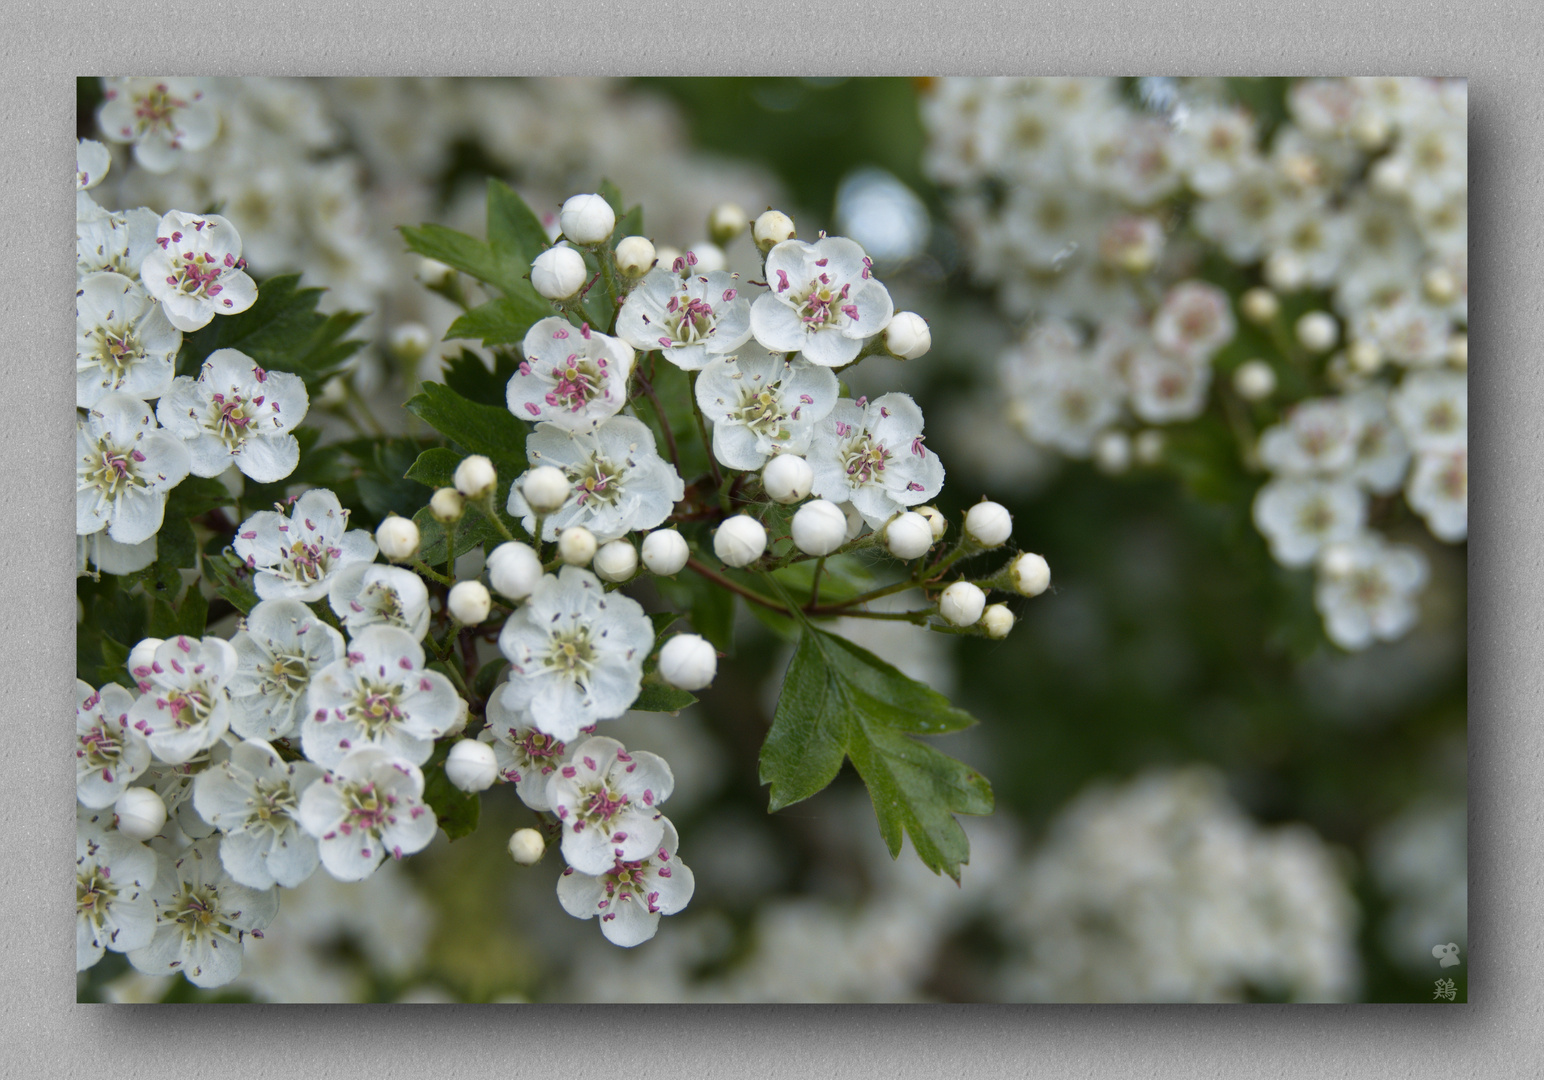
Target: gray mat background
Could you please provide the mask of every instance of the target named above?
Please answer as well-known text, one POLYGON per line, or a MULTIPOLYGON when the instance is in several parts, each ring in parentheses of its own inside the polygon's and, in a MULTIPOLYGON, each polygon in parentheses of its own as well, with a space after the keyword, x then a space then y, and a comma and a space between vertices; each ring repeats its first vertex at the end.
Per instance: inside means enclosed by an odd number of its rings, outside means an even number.
POLYGON ((1267 12, 1233 0, 1016 4, 990 1, 718 4, 570 0, 566 3, 312 4, 10 3, 0 21, 5 92, 0 149, 0 278, 12 291, 0 308, 0 516, 8 549, 0 616, 11 645, 0 652, 0 837, 0 1077, 208 1075, 271 1078, 510 1076, 894 1077, 903 1080, 970 1075, 1105 1077, 1535 1076, 1544 1071, 1540 1007, 1541 679, 1544 520, 1537 498, 1544 464, 1540 251, 1544 228, 1540 21, 1524 3, 1279 2, 1267 12), (71 840, 66 720, 72 692, 73 548, 68 501, 71 377, 62 359, 69 345, 68 191, 75 75, 165 72, 193 74, 1229 74, 1374 73, 1470 75, 1475 302, 1472 383, 1470 857, 1469 1005, 1330 1007, 458 1007, 116 1007, 75 1005, 68 898, 71 840))

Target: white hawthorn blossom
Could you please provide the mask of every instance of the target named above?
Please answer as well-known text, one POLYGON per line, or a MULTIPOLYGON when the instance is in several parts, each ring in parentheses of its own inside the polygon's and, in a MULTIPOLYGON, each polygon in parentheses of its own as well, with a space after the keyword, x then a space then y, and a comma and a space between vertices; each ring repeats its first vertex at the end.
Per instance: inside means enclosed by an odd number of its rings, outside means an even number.
POLYGON ((334 877, 343 881, 360 881, 370 876, 388 854, 398 859, 423 849, 433 838, 438 824, 433 810, 423 802, 424 778, 417 766, 374 746, 355 750, 339 762, 335 769, 301 793, 298 821, 318 843, 321 862, 334 877))
POLYGON ((360 561, 350 564, 333 577, 328 594, 329 604, 352 636, 369 625, 383 624, 405 629, 420 643, 428 632, 429 618, 429 597, 424 581, 416 574, 404 568, 360 561))
POLYGON ((1231 190, 1241 173, 1257 162, 1255 122, 1244 109, 1205 106, 1190 111, 1177 134, 1177 155, 1190 187, 1202 196, 1217 196, 1231 190))
POLYGON ((108 683, 99 691, 77 678, 77 798, 84 805, 95 810, 111 806, 129 785, 148 768, 151 754, 143 734, 131 726, 128 715, 134 701, 128 691, 116 683, 108 683))
POLYGON ((167 813, 167 824, 162 833, 163 837, 176 838, 177 830, 190 839, 199 839, 212 835, 215 829, 198 814, 193 801, 194 784, 200 773, 228 759, 231 744, 222 739, 185 762, 173 765, 154 761, 136 786, 147 786, 161 798, 167 813))
POLYGON ((346 650, 343 636, 296 599, 261 600, 247 615, 231 642, 238 664, 228 686, 231 709, 231 730, 244 739, 270 739, 292 736, 305 707, 306 691, 317 672, 341 658, 346 650))
POLYGON ((1038 325, 1020 346, 1007 353, 1001 361, 999 376, 1009 398, 1008 417, 1031 442, 1056 449, 1072 457, 1088 457, 1097 436, 1120 417, 1124 380, 1133 358, 1147 346, 1148 339, 1123 323, 1104 330, 1092 356, 1082 351, 1081 335, 1070 323, 1054 318, 1038 325))
POLYGON ((635 861, 646 857, 657 848, 662 838, 664 820, 657 807, 670 796, 675 782, 668 764, 657 755, 642 751, 629 753, 619 741, 602 736, 592 736, 572 746, 567 760, 548 780, 547 800, 562 825, 562 854, 570 866, 585 874, 602 874, 617 861, 635 861))
MULTIPOLYGON (((628 416, 614 416, 589 433, 570 433, 543 423, 526 440, 527 455, 532 468, 546 464, 561 469, 572 487, 564 506, 545 516, 541 540, 553 541, 562 529, 583 525, 602 543, 621 537, 630 531, 651 529, 663 523, 686 488, 674 466, 659 456, 652 431, 641 420, 628 416)), ((519 484, 511 484, 507 512, 521 520, 528 533, 534 533, 537 517, 526 501, 519 484)))
POLYGON ((1154 349, 1141 349, 1133 355, 1127 374, 1130 384, 1130 400, 1132 411, 1141 419, 1150 423, 1169 423, 1196 418, 1204 411, 1211 379, 1211 367, 1208 363, 1170 355, 1154 349))
POLYGON ((1371 492, 1378 494, 1388 494, 1398 490, 1408 469, 1410 452, 1404 436, 1393 419, 1388 406, 1389 395, 1387 389, 1378 384, 1342 397, 1345 408, 1351 413, 1358 432, 1355 457, 1347 474, 1371 492))
POLYGON ((856 360, 865 340, 883 331, 895 310, 888 290, 871 275, 872 262, 857 243, 844 237, 825 237, 813 244, 791 239, 778 244, 767 255, 765 270, 768 292, 758 297, 750 309, 750 326, 758 342, 771 352, 802 352, 811 363, 826 367, 839 367, 856 360))
POLYGON ((105 137, 115 142, 132 144, 136 163, 153 173, 165 174, 181 164, 185 153, 199 151, 209 146, 219 133, 220 117, 200 80, 183 78, 126 77, 104 79, 104 102, 98 113, 98 122, 105 137))
POLYGON ((228 730, 231 712, 226 688, 236 669, 237 655, 230 643, 213 635, 200 639, 179 635, 158 645, 149 667, 135 670, 141 693, 129 711, 129 723, 144 735, 154 756, 164 763, 175 765, 189 761, 196 754, 211 747, 228 730))
POLYGON ((701 370, 713 359, 733 353, 751 337, 750 300, 737 289, 735 276, 719 269, 705 274, 695 270, 696 256, 690 253, 677 259, 671 270, 660 267, 650 272, 628 296, 617 318, 617 334, 639 351, 658 350, 674 365, 686 371, 701 370))
POLYGON ((159 220, 153 246, 138 270, 145 289, 159 302, 172 325, 185 332, 201 329, 217 315, 237 314, 250 308, 257 298, 257 286, 245 272, 245 262, 241 257, 241 238, 232 223, 218 215, 193 215, 172 209, 159 220))
POLYGON ((161 528, 168 491, 186 477, 191 463, 188 452, 181 442, 158 428, 150 408, 140 399, 116 393, 101 397, 76 424, 77 476, 77 535, 87 535, 106 528, 109 537, 122 544, 138 544, 152 538, 161 528))
POLYGON ((1254 521, 1269 543, 1273 557, 1283 566, 1295 568, 1308 565, 1328 545, 1352 540, 1361 532, 1366 517, 1367 495, 1351 481, 1285 477, 1272 480, 1259 490, 1253 506, 1254 521))
POLYGON ((115 831, 111 809, 92 810, 83 808, 77 810, 77 971, 94 966, 108 949, 121 953, 147 946, 154 934, 157 917, 150 893, 157 880, 157 859, 153 850, 115 831))
POLYGON ((232 543, 234 551, 254 573, 253 586, 260 599, 291 598, 306 601, 318 600, 327 594, 333 577, 351 563, 373 561, 379 549, 368 530, 347 530, 348 511, 343 509, 334 493, 325 489, 310 489, 296 499, 288 515, 280 511, 260 511, 245 519, 232 543))
POLYGON ((88 139, 79 139, 77 145, 77 163, 76 186, 77 191, 84 191, 95 187, 100 184, 107 174, 111 165, 111 154, 102 143, 88 139))
POLYGON ((104 530, 87 535, 77 535, 77 575, 82 576, 99 572, 119 575, 128 574, 143 569, 157 560, 159 547, 154 536, 137 544, 121 544, 115 541, 104 530))
MULTIPOLYGON (((487 724, 479 738, 492 744, 500 778, 516 785, 517 794, 529 808, 539 811, 549 810, 551 806, 547 799, 547 781, 567 756, 567 743, 537 729, 530 713, 513 710, 506 705, 503 693, 499 691, 489 698, 486 709, 487 724)), ((594 727, 585 727, 582 732, 592 732, 594 727)))
POLYGON ((1390 409, 1415 452, 1451 452, 1467 449, 1467 378, 1463 374, 1446 371, 1421 371, 1408 375, 1391 396, 1390 409))
POLYGON ((305 789, 323 776, 323 769, 309 761, 285 762, 268 742, 253 739, 234 747, 228 759, 201 772, 194 782, 193 802, 198 813, 223 835, 218 852, 225 869, 237 883, 259 890, 277 885, 293 889, 312 874, 320 862, 315 839, 301 829, 297 819, 299 800, 305 789))
POLYGON ((759 469, 774 454, 785 452, 803 454, 807 449, 816 423, 826 417, 834 407, 840 392, 837 378, 831 370, 797 358, 789 360, 748 344, 735 355, 717 357, 708 362, 697 381, 695 393, 699 406, 713 425, 712 448, 716 459, 731 469, 759 469))
POLYGON ((872 401, 841 399, 815 430, 808 457, 814 473, 813 495, 838 503, 850 503, 870 526, 877 529, 896 514, 935 497, 942 488, 945 472, 936 454, 924 445, 922 412, 908 394, 891 392, 872 401))
POLYGON ((291 432, 304 418, 310 404, 302 377, 289 373, 264 371, 249 355, 228 347, 210 353, 197 378, 178 376, 157 405, 157 416, 165 429, 187 442, 194 476, 215 477, 233 465, 257 483, 273 483, 289 475, 299 462, 299 443, 291 432))
POLYGON ((508 682, 502 692, 502 705, 508 712, 529 714, 538 729, 565 742, 573 742, 583 727, 620 716, 632 705, 641 687, 643 661, 651 650, 655 636, 652 624, 636 601, 618 592, 607 593, 596 576, 587 570, 565 565, 557 576, 545 576, 522 607, 508 619, 499 636, 499 648, 512 665, 508 682))
POLYGON ((117 273, 99 271, 78 281, 76 297, 77 315, 77 407, 88 409, 108 393, 119 392, 145 401, 162 396, 171 384, 182 337, 136 281, 117 273))
POLYGON ((1345 649, 1362 650, 1377 640, 1394 641, 1406 634, 1418 619, 1417 599, 1429 573, 1425 557, 1412 546, 1387 544, 1375 533, 1368 533, 1336 547, 1337 566, 1321 565, 1314 596, 1330 638, 1345 649))
POLYGON ((1357 457, 1361 433, 1360 415, 1352 410, 1341 397, 1327 397, 1300 402, 1290 410, 1284 423, 1268 428, 1260 437, 1259 452, 1262 462, 1274 472, 1293 476, 1332 475, 1344 472, 1352 466, 1357 457))
POLYGON ((627 386, 635 358, 630 343, 591 330, 587 325, 577 329, 562 317, 549 317, 536 322, 526 333, 522 346, 524 358, 507 384, 506 397, 509 410, 524 421, 546 421, 566 431, 589 432, 619 412, 627 402, 627 386))
POLYGON ((160 216, 145 207, 119 212, 110 212, 100 207, 84 191, 77 195, 77 279, 99 272, 115 272, 136 281, 140 280, 141 265, 155 246, 160 216))
POLYGON ((345 655, 317 673, 308 688, 301 737, 306 758, 332 769, 355 749, 377 746, 417 766, 429 758, 435 741, 455 724, 462 702, 449 680, 437 672, 425 670, 423 648, 406 630, 377 623, 354 633, 345 655))
POLYGON ((1410 506, 1423 517, 1433 535, 1446 542, 1456 543, 1467 539, 1467 448, 1450 451, 1433 451, 1419 454, 1406 484, 1405 497, 1410 506))
POLYGON ((602 933, 610 943, 623 947, 633 947, 651 939, 657 931, 660 917, 684 910, 694 894, 695 882, 691 870, 675 856, 680 838, 670 820, 661 817, 662 836, 657 847, 645 858, 627 861, 617 860, 601 874, 590 875, 569 865, 560 876, 557 887, 559 902, 567 913, 581 920, 599 916, 602 933))
POLYGON ((1207 361, 1234 337, 1236 326, 1227 294, 1215 286, 1199 281, 1188 281, 1177 285, 1166 294, 1153 322, 1153 336, 1159 347, 1172 355, 1200 362, 1207 361))

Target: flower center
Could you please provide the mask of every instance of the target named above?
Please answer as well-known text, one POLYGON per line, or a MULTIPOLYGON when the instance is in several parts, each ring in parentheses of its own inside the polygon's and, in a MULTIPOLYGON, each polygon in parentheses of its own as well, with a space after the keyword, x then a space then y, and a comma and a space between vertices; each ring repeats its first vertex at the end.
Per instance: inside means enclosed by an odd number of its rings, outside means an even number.
MULTIPOLYGON (((545 396, 546 403, 552 407, 566 408, 573 412, 579 412, 592 400, 604 392, 607 381, 607 360, 602 357, 594 358, 571 353, 562 364, 552 366, 550 374, 556 385, 545 396)), ((521 364, 521 374, 529 374, 531 369, 529 361, 521 364)))
POLYGON ((344 786, 344 797, 347 819, 339 828, 346 835, 357 829, 369 832, 378 832, 395 821, 394 813, 398 799, 392 794, 378 792, 374 783, 344 786))
POLYGON ((184 690, 174 690, 167 694, 164 700, 173 718, 173 722, 178 729, 185 729, 204 722, 213 710, 214 705, 211 697, 203 687, 184 690))
POLYGON ((401 687, 390 684, 377 684, 364 679, 354 694, 354 700, 349 710, 351 718, 362 726, 371 739, 402 720, 404 715, 400 705, 401 687))
POLYGON ((1322 500, 1316 499, 1303 505, 1299 513, 1299 526, 1306 534, 1317 535, 1325 533, 1335 524, 1336 516, 1330 506, 1322 500))
POLYGON ((234 935, 236 931, 222 915, 217 888, 207 885, 196 885, 184 882, 171 902, 168 921, 179 923, 185 935, 191 937, 215 934, 234 935))
POLYGON ((597 653, 591 641, 589 628, 581 625, 570 630, 556 632, 552 635, 545 663, 547 667, 570 679, 578 680, 584 677, 594 665, 597 653))
POLYGON ((822 272, 803 296, 795 295, 793 303, 807 329, 812 331, 838 327, 842 314, 854 320, 859 319, 856 306, 847 301, 851 283, 843 284, 839 290, 835 288, 828 274, 822 272))
POLYGON ((742 424, 762 438, 788 438, 788 433, 782 424, 787 415, 782 412, 782 400, 770 385, 757 391, 747 388, 742 389, 740 406, 729 413, 729 420, 742 424))
POLYGON ((77 917, 85 916, 95 923, 99 923, 108 908, 117 897, 117 889, 110 883, 110 869, 94 866, 89 869, 82 869, 77 876, 77 917))
POLYGON ((170 130, 174 128, 174 119, 177 109, 187 108, 187 102, 172 96, 166 84, 158 84, 153 88, 135 100, 135 115, 137 125, 142 132, 153 132, 163 128, 170 130))
MULTIPOLYGON (((613 909, 616 902, 636 900, 643 903, 651 914, 658 911, 658 891, 647 891, 650 883, 646 874, 652 864, 651 858, 630 862, 617 861, 613 869, 601 878, 607 897, 597 905, 605 912, 601 917, 608 920, 615 917, 613 909)), ((659 871, 662 876, 669 877, 669 869, 667 865, 659 871)))
POLYGON ((283 830, 293 818, 298 805, 298 795, 287 781, 259 780, 256 785, 256 798, 247 822, 248 826, 266 826, 276 832, 283 830))
POLYGON ((581 507, 593 499, 606 504, 612 504, 620 497, 622 489, 621 476, 623 469, 597 454, 581 466, 577 476, 570 478, 577 493, 576 500, 581 507))
POLYGON ((287 701, 298 697, 304 693, 309 683, 309 668, 306 658, 302 655, 274 653, 270 664, 262 668, 263 680, 259 693, 265 696, 276 695, 287 701))
POLYGON ((333 559, 341 556, 341 550, 322 543, 309 544, 303 541, 295 541, 288 550, 280 551, 280 569, 282 573, 299 582, 316 582, 324 578, 333 559))
POLYGON ((841 461, 846 474, 854 484, 865 484, 881 480, 890 454, 884 446, 873 439, 871 435, 865 433, 848 442, 841 454, 841 461))
POLYGON ((1351 581, 1351 591, 1357 602, 1364 607, 1374 607, 1383 603, 1391 593, 1388 584, 1382 575, 1372 570, 1364 570, 1356 573, 1351 581))
POLYGON ((83 489, 95 488, 103 502, 115 501, 132 489, 136 490, 148 487, 147 482, 137 474, 136 465, 146 460, 142 452, 132 448, 119 448, 105 436, 98 444, 96 451, 83 459, 83 470, 77 486, 83 489))
POLYGON ((101 721, 84 735, 80 736, 77 757, 83 758, 92 769, 101 771, 105 780, 110 782, 113 778, 112 773, 120 761, 123 747, 123 742, 109 727, 105 721, 101 721))
POLYGON ((217 392, 212 395, 211 415, 208 426, 231 450, 239 447, 249 433, 248 429, 255 423, 257 409, 266 399, 261 395, 248 401, 234 393, 228 395, 217 392))
POLYGON ((584 821, 606 824, 630 802, 626 795, 613 794, 603 783, 598 789, 591 793, 580 815, 584 821))
POLYGON ((666 307, 667 316, 664 324, 676 344, 685 345, 694 344, 709 337, 715 328, 716 321, 712 307, 707 301, 699 298, 690 298, 682 294, 671 298, 666 307))
POLYGON ((93 331, 95 363, 105 370, 116 383, 121 382, 130 368, 145 358, 145 353, 132 329, 110 326, 99 326, 93 331))

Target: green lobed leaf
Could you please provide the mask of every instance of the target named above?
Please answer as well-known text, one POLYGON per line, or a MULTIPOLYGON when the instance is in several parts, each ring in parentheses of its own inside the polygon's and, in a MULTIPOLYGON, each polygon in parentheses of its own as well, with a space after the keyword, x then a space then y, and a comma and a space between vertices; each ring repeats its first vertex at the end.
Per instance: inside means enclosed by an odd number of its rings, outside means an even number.
POLYGON ((259 283, 257 300, 246 312, 214 318, 208 326, 184 336, 176 367, 179 375, 196 376, 207 355, 221 348, 235 348, 249 356, 263 368, 301 375, 310 389, 337 372, 344 361, 365 343, 345 337, 363 316, 352 313, 321 314, 316 308, 325 290, 300 287, 298 274, 280 275, 259 283))
POLYGON ((969 843, 954 814, 988 814, 994 802, 989 782, 972 768, 909 736, 940 734, 963 729, 976 721, 941 695, 845 639, 805 625, 784 681, 771 729, 762 748, 760 777, 771 786, 769 810, 773 812, 818 793, 836 777, 844 759, 850 758, 868 788, 881 832, 893 857, 899 853, 904 832, 927 867, 959 881, 961 864, 968 862, 969 843))
POLYGON ((440 827, 452 842, 476 831, 480 815, 480 799, 477 794, 462 792, 451 783, 445 773, 444 762, 457 739, 446 739, 439 742, 429 760, 421 767, 425 779, 424 800, 434 811, 440 827))
POLYGON ((521 265, 520 273, 525 273, 533 259, 549 246, 547 234, 538 217, 512 188, 496 178, 490 178, 487 193, 487 230, 489 246, 497 256, 507 261, 518 260, 521 265))
POLYGON ((457 393, 476 403, 497 407, 506 407, 508 383, 518 368, 518 357, 501 349, 494 353, 494 366, 491 371, 478 354, 463 349, 458 355, 446 361, 442 374, 443 382, 457 393))
POLYGON ((555 313, 552 305, 533 292, 527 296, 517 292, 487 302, 464 313, 453 322, 446 332, 446 339, 478 339, 486 346, 522 343, 532 324, 555 313))
POLYGON ((505 408, 481 404, 468 399, 443 384, 430 382, 422 385, 421 392, 406 403, 407 408, 451 441, 470 452, 486 455, 493 461, 502 479, 509 479, 525 470, 526 426, 505 408))
POLYGON ((675 713, 695 703, 698 699, 689 692, 670 686, 662 681, 644 680, 639 695, 630 707, 632 710, 675 713))
POLYGON ((504 267, 488 243, 447 227, 431 223, 418 226, 401 226, 400 231, 409 249, 416 253, 446 264, 479 280, 497 286, 504 278, 504 267))

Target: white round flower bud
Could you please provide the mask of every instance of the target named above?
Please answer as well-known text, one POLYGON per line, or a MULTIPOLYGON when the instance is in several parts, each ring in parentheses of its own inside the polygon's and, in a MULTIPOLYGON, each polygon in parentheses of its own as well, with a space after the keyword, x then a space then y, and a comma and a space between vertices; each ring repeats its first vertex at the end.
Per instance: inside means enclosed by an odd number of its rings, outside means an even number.
POLYGON ((939 614, 951 625, 962 627, 972 626, 981 619, 985 605, 985 594, 982 589, 970 582, 957 581, 946 588, 939 600, 939 614))
POLYGON ((508 842, 508 850, 516 863, 523 866, 533 865, 541 859, 545 850, 545 842, 540 832, 532 828, 523 828, 513 833, 508 842))
POLYGON ((642 559, 645 566, 651 573, 662 576, 672 576, 678 573, 685 567, 690 556, 690 550, 684 537, 676 529, 660 529, 646 534, 642 544, 642 559))
POLYGON ((742 567, 758 559, 765 550, 767 542, 766 530, 759 521, 747 515, 742 514, 728 518, 720 524, 714 535, 714 552, 725 565, 733 567, 742 567))
POLYGON ((1163 456, 1165 441, 1163 433, 1156 429, 1146 429, 1139 433, 1133 441, 1133 451, 1136 461, 1143 465, 1150 466, 1159 463, 1163 456))
POLYGON ((925 518, 929 524, 934 541, 941 539, 947 531, 948 525, 947 518, 936 507, 929 505, 916 508, 916 512, 925 518))
POLYGON ((1306 269, 1301 258, 1293 253, 1285 251, 1278 251, 1267 258, 1264 267, 1264 276, 1272 288, 1280 292, 1294 292, 1303 287, 1306 279, 1306 269))
POLYGON ((1390 132, 1389 120, 1379 112, 1367 111, 1358 116, 1351 126, 1351 134, 1361 148, 1368 151, 1374 151, 1380 148, 1387 142, 1390 132))
POLYGON ((491 460, 482 455, 471 455, 463 460, 455 470, 453 478, 454 486, 465 498, 474 500, 479 499, 493 490, 497 483, 497 472, 491 460))
POLYGON ((118 831, 130 839, 145 842, 158 835, 167 821, 167 812, 163 800, 153 789, 145 787, 130 787, 119 797, 114 806, 118 831))
POLYGON ((848 520, 841 507, 829 500, 817 499, 802 505, 792 519, 791 531, 795 545, 806 554, 818 556, 827 555, 841 547, 847 538, 848 520))
POLYGON ((432 334, 425 325, 415 322, 407 322, 397 326, 391 331, 388 341, 388 349, 393 358, 405 364, 413 364, 426 355, 433 343, 432 334))
POLYGON ((707 225, 710 238, 717 245, 726 246, 748 228, 749 220, 745 211, 737 204, 726 202, 715 206, 708 216, 707 225))
POLYGON ((526 544, 518 541, 501 543, 487 556, 486 565, 489 581, 494 589, 508 599, 519 601, 529 596, 543 575, 543 568, 534 550, 526 544))
POLYGON ((701 241, 689 247, 686 258, 689 265, 694 273, 700 274, 726 270, 728 265, 727 257, 723 249, 708 241, 701 241))
POLYGON ((148 668, 153 663, 156 650, 164 643, 163 639, 150 637, 142 639, 131 649, 127 661, 127 670, 138 682, 139 676, 135 673, 141 668, 148 668))
POLYGON ((452 737, 460 734, 466 728, 470 715, 469 707, 466 701, 458 696, 456 700, 456 714, 450 725, 443 731, 443 737, 452 737))
POLYGON ((567 565, 580 566, 588 565, 595 556, 598 546, 596 539, 590 531, 582 526, 573 526, 563 530, 558 536, 558 551, 560 559, 567 565))
POLYGON ((656 265, 661 268, 673 271, 676 260, 682 258, 684 254, 680 249, 670 245, 660 244, 656 250, 656 265))
POLYGON ((628 236, 619 241, 615 250, 616 262, 619 270, 629 278, 641 277, 653 267, 657 256, 655 247, 651 241, 642 236, 628 236))
POLYGON ((440 523, 447 523, 459 520, 463 514, 465 499, 455 488, 440 488, 431 496, 430 505, 431 513, 440 523))
POLYGON ((1448 362, 1461 369, 1466 369, 1468 360, 1467 333, 1459 333, 1452 336, 1449 340, 1446 355, 1448 362))
POLYGON ((1319 568, 1325 576, 1333 578, 1343 577, 1355 570, 1356 558, 1353 549, 1346 543, 1334 543, 1325 547, 1319 557, 1319 568))
POLYGON ((1093 455, 1096 466, 1103 472, 1109 475, 1118 475, 1127 471, 1130 467, 1132 455, 1131 439, 1125 431, 1111 429, 1101 433, 1094 442, 1093 455))
POLYGON ((991 548, 1001 546, 1010 538, 1012 531, 1012 517, 1005 507, 995 502, 981 501, 968 511, 965 521, 966 535, 982 547, 991 548))
POLYGON ((459 790, 470 793, 483 791, 492 786, 498 775, 498 767, 494 750, 489 744, 473 739, 462 739, 452 745, 444 764, 446 777, 459 790))
POLYGON ((908 561, 922 557, 932 546, 935 540, 931 526, 927 518, 915 511, 906 511, 890 521, 885 527, 885 541, 888 551, 896 558, 908 561))
POLYGON ((559 223, 563 236, 576 243, 589 245, 598 244, 609 239, 616 225, 616 214, 608 202, 598 194, 580 194, 567 199, 560 210, 559 223))
POLYGON ((1394 156, 1388 156, 1378 161, 1370 171, 1369 178, 1372 186, 1386 195, 1400 195, 1408 188, 1410 179, 1409 167, 1405 162, 1394 156))
POLYGON ((763 486, 769 497, 780 504, 792 504, 800 501, 810 494, 814 478, 813 470, 805 458, 795 454, 779 454, 771 459, 762 470, 761 478, 763 486))
POLYGON ((998 640, 1006 638, 1012 629, 1016 621, 1014 614, 1006 605, 999 603, 990 605, 984 610, 982 617, 982 624, 989 637, 998 640))
POLYGON ((461 581, 450 589, 447 599, 448 608, 452 616, 461 624, 467 626, 479 625, 486 620, 491 609, 491 597, 487 588, 477 581, 461 581))
POLYGON ((1383 363, 1384 358, 1381 349, 1372 341, 1362 339, 1351 343, 1346 350, 1346 359, 1351 368, 1359 374, 1370 375, 1379 370, 1383 363))
POLYGON ((1011 569, 1015 591, 1026 597, 1037 597, 1048 588, 1051 578, 1051 572, 1047 562, 1041 555, 1030 553, 1023 553, 1014 560, 1011 569))
POLYGON ((887 350, 896 357, 905 360, 914 359, 925 355, 931 348, 931 334, 927 322, 915 312, 903 311, 895 314, 884 330, 884 343, 887 350))
POLYGON ((437 260, 425 257, 419 261, 414 274, 420 282, 426 286, 432 288, 443 284, 451 278, 456 272, 451 266, 437 260))
POLYGON ((1298 341, 1306 348, 1314 352, 1325 352, 1334 347, 1339 338, 1339 326, 1333 316, 1323 311, 1311 311, 1300 317, 1295 325, 1295 330, 1298 341))
POLYGON ((395 563, 411 560, 420 548, 420 532, 417 526, 411 519, 394 514, 388 516, 376 530, 375 537, 377 545, 382 554, 395 563))
POLYGON ((629 580, 637 570, 639 558, 637 550, 631 542, 625 539, 618 539, 600 546, 593 560, 593 570, 601 579, 612 582, 623 582, 629 580))
POLYGON ((550 300, 565 300, 575 295, 587 281, 587 270, 581 253, 570 247, 558 246, 547 249, 536 257, 531 264, 530 279, 537 293, 550 300))
POLYGON ((1237 393, 1247 401, 1261 401, 1271 396, 1277 388, 1277 376, 1271 365, 1264 360, 1254 359, 1241 364, 1233 376, 1233 384, 1237 393))
POLYGON ((671 637, 661 649, 658 670, 662 678, 672 686, 682 690, 695 691, 707 687, 716 675, 717 658, 714 646, 701 636, 684 633, 671 637))
POLYGON ((555 511, 563 506, 571 492, 571 485, 565 473, 555 466, 543 465, 527 472, 520 482, 522 495, 533 511, 544 514, 555 511))
POLYGON ((1438 266, 1427 270, 1423 277, 1423 288, 1426 295, 1434 303, 1445 305, 1452 302, 1458 296, 1458 286, 1455 276, 1445 267, 1438 266))
POLYGON ((752 231, 754 241, 759 250, 764 254, 777 244, 796 236, 794 223, 790 217, 780 211, 769 209, 758 217, 754 223, 752 231))
POLYGON ((1264 287, 1256 287, 1245 291, 1240 300, 1240 311, 1251 322, 1262 325, 1273 321, 1280 312, 1280 302, 1274 293, 1264 287))

